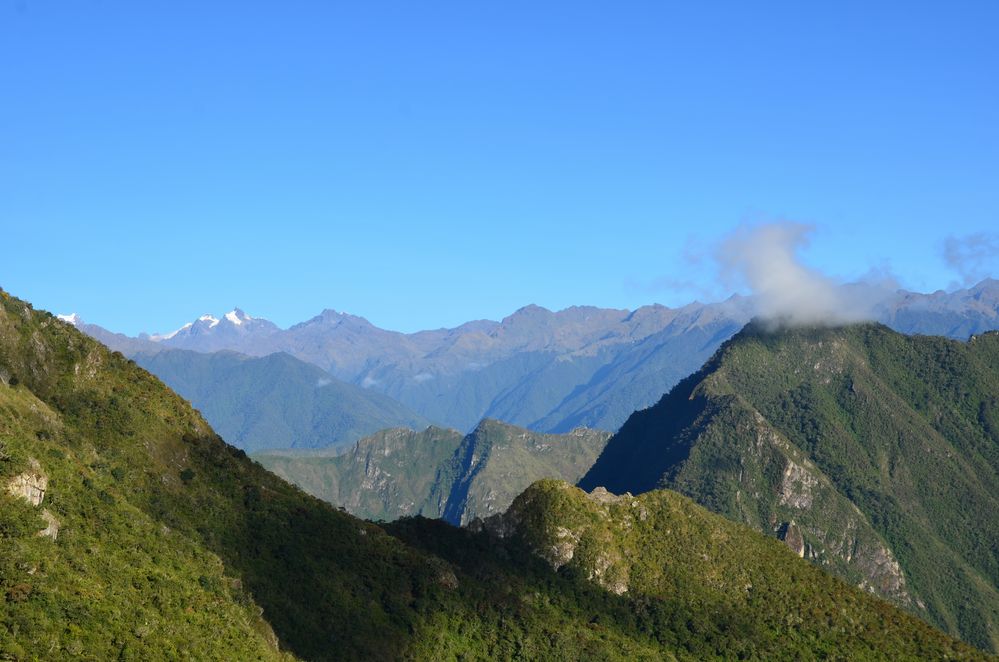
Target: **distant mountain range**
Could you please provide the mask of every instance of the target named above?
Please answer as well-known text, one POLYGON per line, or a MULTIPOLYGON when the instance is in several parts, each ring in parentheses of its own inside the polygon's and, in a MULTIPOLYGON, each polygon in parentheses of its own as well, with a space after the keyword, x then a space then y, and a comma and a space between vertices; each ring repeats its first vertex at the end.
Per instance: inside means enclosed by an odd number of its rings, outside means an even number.
MULTIPOLYGON (((494 418, 542 432, 565 432, 580 426, 615 431, 633 411, 650 406, 681 379, 699 368, 716 349, 752 318, 756 307, 752 298, 734 296, 723 302, 704 304, 696 302, 676 309, 652 304, 633 311, 576 306, 555 313, 534 305, 523 308, 500 321, 473 321, 458 327, 405 334, 377 328, 363 318, 330 310, 285 330, 237 309, 220 316, 206 315, 168 334, 127 337, 75 320, 79 328, 112 348, 131 356, 181 348, 205 353, 226 350, 259 357, 281 351, 330 373, 334 378, 395 399, 419 415, 440 425, 468 431, 484 418, 494 418)), ((962 339, 973 333, 999 327, 999 282, 991 279, 952 293, 872 292, 860 285, 850 286, 858 296, 871 301, 872 317, 901 332, 942 335, 962 339)))
POLYGON ((467 436, 455 430, 429 427, 419 432, 407 429, 385 430, 361 440, 350 450, 340 454, 271 451, 252 456, 271 471, 311 493, 360 517, 375 520, 392 520, 405 516, 420 515, 459 524, 505 511, 517 495, 538 479, 555 478, 575 483, 594 462, 610 436, 607 432, 579 429, 566 434, 542 434, 486 418, 467 436))
POLYGON ((637 493, 669 487, 710 509, 782 540, 797 553, 837 575, 899 604, 950 632, 987 649, 999 649, 999 419, 999 332, 988 332, 963 343, 938 337, 904 336, 877 324, 773 331, 753 323, 727 342, 701 370, 685 379, 652 408, 632 414, 579 484, 583 488, 637 493))
POLYGON ((986 660, 987 655, 800 559, 779 542, 718 516, 673 491, 615 497, 600 489, 588 494, 559 481, 539 481, 524 491, 508 510, 465 530, 416 516, 383 526, 359 520, 291 486, 221 440, 198 413, 145 370, 0 289, 0 659, 388 660, 575 659, 627 660, 780 659, 986 660))
POLYGON ((245 451, 254 451, 269 448, 302 448, 339 447, 351 444, 361 437, 386 428, 404 426, 422 429, 431 423, 393 399, 374 391, 340 381, 319 368, 281 352, 261 357, 251 357, 226 350, 208 354, 186 350, 170 350, 151 353, 139 352, 131 356, 137 363, 156 375, 175 391, 192 402, 220 434, 245 451))

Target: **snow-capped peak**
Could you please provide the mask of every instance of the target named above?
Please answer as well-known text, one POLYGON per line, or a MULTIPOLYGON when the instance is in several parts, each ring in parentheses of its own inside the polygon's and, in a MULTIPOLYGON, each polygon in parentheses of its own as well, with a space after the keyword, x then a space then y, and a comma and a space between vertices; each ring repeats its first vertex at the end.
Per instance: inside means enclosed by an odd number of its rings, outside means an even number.
POLYGON ((240 325, 245 321, 253 320, 253 318, 238 308, 234 308, 233 310, 225 314, 224 316, 227 320, 235 325, 240 325))
POLYGON ((157 334, 150 336, 150 340, 157 342, 159 341, 168 340, 174 337, 181 332, 186 330, 193 326, 193 323, 187 323, 180 328, 172 332, 163 335, 157 334))
POLYGON ((78 325, 82 320, 76 312, 66 315, 60 314, 56 316, 59 319, 74 326, 78 325))
POLYGON ((199 317, 198 322, 209 322, 209 328, 213 328, 221 321, 210 314, 206 314, 199 317))

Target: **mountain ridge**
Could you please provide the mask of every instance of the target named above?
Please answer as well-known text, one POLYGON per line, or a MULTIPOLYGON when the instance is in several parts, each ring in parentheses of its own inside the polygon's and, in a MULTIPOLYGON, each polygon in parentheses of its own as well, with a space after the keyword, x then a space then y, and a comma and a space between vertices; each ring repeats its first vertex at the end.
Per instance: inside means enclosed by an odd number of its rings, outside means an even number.
POLYGON ((632 414, 579 484, 586 490, 601 485, 614 492, 672 488, 714 511, 773 536, 782 537, 794 550, 851 582, 865 587, 984 647, 999 648, 999 528, 989 514, 999 507, 999 428, 995 425, 999 376, 999 332, 976 335, 968 343, 927 336, 905 336, 875 324, 774 330, 771 325, 750 324, 718 350, 702 369, 683 380, 651 408, 632 414))
MULTIPOLYGON (((126 355, 180 345, 189 349, 207 351, 226 349, 257 356, 283 351, 334 374, 339 379, 392 397, 427 419, 466 431, 487 416, 545 432, 564 432, 580 425, 616 431, 632 411, 650 406, 683 377, 697 370, 718 346, 752 318, 755 306, 753 298, 734 296, 725 301, 669 308, 655 304, 629 311, 580 305, 553 312, 538 306, 525 306, 499 321, 477 320, 452 329, 428 330, 407 334, 378 328, 363 318, 330 310, 284 330, 263 326, 258 333, 221 322, 202 334, 146 342, 116 335, 81 323, 81 328, 126 355)), ((863 285, 846 286, 857 298, 874 301, 872 316, 903 332, 945 335, 964 339, 971 334, 999 326, 999 284, 988 279, 966 290, 920 294, 900 290, 890 293, 863 285)))
POLYGON ((179 394, 192 402, 222 435, 235 445, 249 452, 272 448, 296 448, 345 447, 363 436, 384 428, 399 426, 424 427, 431 422, 385 395, 339 380, 316 366, 304 362, 284 352, 277 352, 261 357, 252 357, 227 350, 207 354, 186 350, 172 349, 154 353, 139 352, 132 355, 134 361, 156 375, 179 394))
MULTIPOLYGON (((63 323, 0 290, 0 482, 0 649, 6 658, 187 659, 470 659, 569 658, 689 660, 711 657, 786 657, 837 654, 876 658, 986 659, 985 655, 874 598, 815 571, 790 554, 751 553, 774 543, 714 516, 679 495, 665 496, 679 508, 649 504, 647 521, 679 528, 697 514, 698 548, 722 535, 732 543, 729 560, 788 600, 765 600, 762 613, 741 601, 699 591, 721 567, 707 559, 665 569, 693 579, 668 594, 637 582, 629 593, 615 595, 571 568, 559 572, 524 545, 413 517, 386 528, 351 517, 285 483, 222 441, 189 405, 148 372, 63 323)), ((527 540, 558 534, 547 523, 579 525, 579 505, 548 497, 533 499, 536 524, 521 530, 527 540)), ((607 544, 629 545, 626 531, 615 527, 607 544)), ((541 484, 527 495, 547 495, 552 491, 541 484)))
POLYGON ((582 429, 561 435, 539 433, 491 419, 483 419, 469 434, 433 426, 420 431, 404 428, 386 429, 361 439, 349 450, 307 454, 288 454, 276 449, 252 455, 263 466, 310 493, 365 519, 388 520, 414 516, 437 518, 459 525, 506 509, 518 494, 540 478, 558 478, 576 482, 592 464, 611 434, 605 432, 582 429))

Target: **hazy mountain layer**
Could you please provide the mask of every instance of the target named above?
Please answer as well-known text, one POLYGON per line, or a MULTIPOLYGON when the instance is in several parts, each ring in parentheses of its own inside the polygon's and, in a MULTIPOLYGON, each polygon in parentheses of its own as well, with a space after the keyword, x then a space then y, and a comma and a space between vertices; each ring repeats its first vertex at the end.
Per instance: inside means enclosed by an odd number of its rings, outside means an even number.
POLYGON ((251 452, 271 448, 311 448, 347 446, 363 436, 385 428, 403 426, 423 428, 430 422, 396 401, 377 392, 340 381, 317 367, 281 352, 258 358, 225 351, 210 354, 181 350, 169 350, 153 354, 139 353, 132 356, 138 364, 155 374, 180 395, 189 400, 211 423, 214 428, 235 446, 251 452))
POLYGON ((121 355, 114 354, 47 314, 0 291, 0 650, 6 659, 703 659, 707 657, 818 657, 832 652, 847 659, 984 659, 980 654, 876 599, 803 565, 801 560, 750 531, 706 513, 680 497, 669 507, 646 501, 644 523, 682 533, 693 555, 649 554, 643 567, 660 569, 678 590, 663 590, 632 572, 628 592, 617 595, 575 570, 601 567, 599 552, 630 549, 638 526, 597 529, 597 537, 579 526, 594 516, 574 501, 537 497, 553 491, 543 484, 523 496, 515 535, 497 539, 424 519, 403 520, 388 534, 304 494, 225 445, 181 398, 121 355), (565 531, 579 535, 598 562, 554 571, 544 550, 530 544, 565 531))
POLYGON ((784 539, 794 550, 851 582, 880 594, 980 646, 999 649, 999 518, 999 356, 999 333, 987 333, 966 343, 935 337, 905 336, 878 325, 771 332, 752 324, 730 341, 697 373, 681 382, 653 408, 632 415, 579 485, 640 493, 667 486, 730 518, 784 539))
MULTIPOLYGON (((363 318, 330 310, 285 330, 236 310, 218 318, 206 315, 174 333, 133 340, 85 325, 80 328, 129 355, 152 347, 184 348, 206 352, 226 348, 256 357, 282 351, 327 370, 340 379, 391 396, 426 418, 462 430, 470 430, 481 418, 493 417, 536 430, 562 432, 581 426, 615 431, 633 411, 652 405, 681 378, 699 368, 720 344, 750 320, 755 309, 753 299, 734 297, 726 302, 670 308, 649 305, 634 311, 578 307, 552 312, 536 306, 525 307, 499 322, 477 320, 455 328, 404 334, 377 328, 363 318)), ((853 298, 881 302, 871 307, 874 318, 901 332, 944 335, 960 339, 999 326, 999 281, 987 280, 970 289, 949 293, 873 292, 855 285, 853 298)))
POLYGON ((253 456, 267 468, 312 494, 365 519, 393 520, 405 516, 420 515, 431 518, 441 518, 459 524, 505 510, 517 495, 533 482, 542 478, 557 478, 574 482, 592 465, 609 437, 606 432, 578 429, 564 435, 544 434, 486 419, 467 435, 454 430, 430 427, 420 432, 404 429, 385 430, 361 440, 349 451, 339 454, 327 453, 291 454, 276 450, 253 456))

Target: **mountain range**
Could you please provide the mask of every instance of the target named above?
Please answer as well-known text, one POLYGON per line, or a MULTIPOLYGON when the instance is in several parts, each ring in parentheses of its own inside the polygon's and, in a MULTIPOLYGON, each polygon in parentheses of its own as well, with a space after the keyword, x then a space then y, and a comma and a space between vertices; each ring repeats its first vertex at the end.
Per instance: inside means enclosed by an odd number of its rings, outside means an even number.
MULTIPOLYGON (((696 302, 676 309, 652 304, 632 311, 579 306, 556 312, 528 305, 500 321, 475 320, 455 328, 404 334, 378 328, 361 317, 330 310, 285 330, 236 309, 218 318, 207 314, 171 333, 130 338, 75 319, 80 329, 127 356, 182 348, 206 353, 227 350, 258 357, 281 351, 328 372, 334 378, 395 399, 420 416, 437 424, 468 432, 483 418, 494 418, 542 432, 566 432, 580 426, 615 431, 633 411, 650 406, 681 379, 699 368, 725 340, 732 336, 752 318, 757 306, 752 298, 734 296, 723 302, 703 304, 696 302)), ((869 302, 870 317, 904 333, 941 335, 961 339, 999 326, 999 281, 988 279, 968 289, 928 294, 870 289, 862 285, 845 286, 851 297, 869 302)), ((197 405, 213 410, 205 401, 197 405)))
POLYGON ((220 434, 242 449, 252 451, 270 448, 340 448, 381 429, 404 426, 423 429, 431 422, 389 397, 339 380, 317 367, 280 352, 261 357, 251 357, 226 350, 208 353, 185 350, 171 350, 152 353, 141 352, 131 355, 137 364, 155 374, 174 390, 193 403, 220 434))
POLYGON ((643 493, 669 487, 722 515, 785 541, 795 552, 848 581, 880 595, 983 648, 999 650, 999 486, 999 332, 987 332, 964 342, 929 336, 906 336, 874 324, 829 328, 776 329, 754 322, 726 343, 702 369, 682 381, 654 407, 632 414, 579 484, 583 489, 606 488, 613 492, 643 493))
POLYGON ((0 656, 13 659, 458 659, 606 659, 691 660, 711 658, 987 659, 987 655, 953 639, 878 598, 834 578, 796 556, 787 546, 717 515, 672 492, 616 497, 599 489, 587 494, 562 482, 540 481, 521 493, 506 514, 487 518, 472 530, 411 517, 385 527, 359 520, 295 489, 223 442, 190 406, 149 373, 45 313, 0 290, 0 524, 0 656))
POLYGON ((817 657, 832 651, 844 657, 986 659, 985 655, 799 559, 783 545, 707 511, 675 493, 618 499, 598 490, 589 495, 561 483, 543 481, 526 489, 503 519, 487 518, 477 532, 418 517, 383 527, 354 518, 294 488, 224 443, 189 405, 144 370, 52 317, 0 290, 0 560, 0 651, 5 658, 190 659, 333 659, 572 658, 690 660, 711 657, 817 657))
POLYGON ((581 428, 565 434, 542 434, 486 418, 467 436, 456 430, 430 427, 418 432, 410 429, 389 429, 359 440, 350 451, 301 453, 273 450, 253 455, 263 466, 310 493, 365 519, 390 520, 416 515, 443 519, 457 525, 507 510, 514 498, 535 481, 551 477, 574 483, 593 465, 610 434, 581 428))

